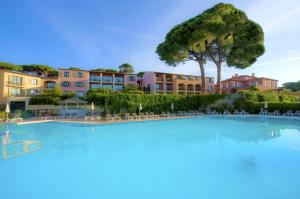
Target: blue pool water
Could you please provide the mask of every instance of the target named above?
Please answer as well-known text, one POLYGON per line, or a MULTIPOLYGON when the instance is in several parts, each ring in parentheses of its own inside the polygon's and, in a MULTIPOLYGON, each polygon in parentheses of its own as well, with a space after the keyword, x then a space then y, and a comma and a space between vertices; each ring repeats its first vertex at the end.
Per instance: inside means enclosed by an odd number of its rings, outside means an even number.
MULTIPOLYGON (((27 125, 9 125, 10 136, 2 135, 2 141, 0 165, 0 199, 134 199, 280 199, 293 199, 300 198, 300 121, 278 119, 247 118, 205 118, 183 119, 163 121, 154 121, 105 125, 89 125, 85 124, 52 122, 27 125)), ((3 125, 1 131, 5 131, 3 125)))

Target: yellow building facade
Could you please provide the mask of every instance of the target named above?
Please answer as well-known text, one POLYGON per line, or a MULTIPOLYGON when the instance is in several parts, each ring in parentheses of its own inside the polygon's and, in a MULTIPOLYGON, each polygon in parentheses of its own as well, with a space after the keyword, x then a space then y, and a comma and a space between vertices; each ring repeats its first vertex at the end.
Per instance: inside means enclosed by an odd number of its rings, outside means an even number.
POLYGON ((43 87, 43 80, 39 77, 27 74, 17 72, 13 71, 4 70, 0 70, 0 104, 4 105, 5 104, 9 102, 10 104, 14 104, 14 103, 18 106, 23 106, 21 107, 28 105, 30 95, 31 96, 33 96, 41 94, 44 88, 43 87))

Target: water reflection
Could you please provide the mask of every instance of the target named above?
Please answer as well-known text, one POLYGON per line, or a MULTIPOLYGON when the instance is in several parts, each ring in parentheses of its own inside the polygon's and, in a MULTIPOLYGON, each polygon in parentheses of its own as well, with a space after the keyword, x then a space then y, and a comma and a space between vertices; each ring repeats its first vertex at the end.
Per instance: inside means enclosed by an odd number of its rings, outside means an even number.
POLYGON ((5 160, 18 157, 30 153, 35 152, 41 149, 41 143, 38 141, 32 140, 28 140, 14 141, 9 131, 7 130, 2 136, 2 159, 5 160))

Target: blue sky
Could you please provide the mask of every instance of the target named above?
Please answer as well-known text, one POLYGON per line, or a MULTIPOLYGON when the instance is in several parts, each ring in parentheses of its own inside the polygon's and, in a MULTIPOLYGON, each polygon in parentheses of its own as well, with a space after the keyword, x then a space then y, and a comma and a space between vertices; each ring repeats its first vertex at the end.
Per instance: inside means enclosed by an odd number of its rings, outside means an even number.
MULTIPOLYGON (((188 62, 175 68, 167 66, 159 60, 155 52, 156 46, 163 41, 166 33, 174 26, 200 13, 220 1, 210 0, 88 0, 0 0, 0 61, 4 61, 19 64, 41 63, 57 67, 80 67, 84 69, 89 69, 98 67, 115 68, 124 62, 128 62, 134 65, 136 71, 156 71, 195 74, 199 74, 199 69, 196 63, 188 62)), ((223 67, 223 79, 227 78, 236 73, 241 74, 249 74, 254 73, 258 76, 265 76, 280 80, 280 84, 289 81, 295 81, 300 80, 300 1, 296 0, 275 1, 271 0, 243 0, 235 1, 222 1, 232 3, 237 7, 245 11, 250 18, 261 24, 265 32, 266 53, 251 67, 245 70, 223 67)), ((207 63, 206 74, 215 77, 217 68, 211 63, 207 63)))

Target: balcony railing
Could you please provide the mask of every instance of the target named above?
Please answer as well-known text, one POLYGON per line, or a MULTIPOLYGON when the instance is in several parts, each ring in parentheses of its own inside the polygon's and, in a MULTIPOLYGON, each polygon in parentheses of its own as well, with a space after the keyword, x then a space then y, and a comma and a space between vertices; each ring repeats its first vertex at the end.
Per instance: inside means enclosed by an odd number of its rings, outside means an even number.
POLYGON ((9 86, 10 85, 23 86, 23 82, 21 81, 22 82, 8 81, 9 86))
POLYGON ((99 82, 101 82, 101 77, 99 76, 91 76, 90 79, 90 81, 99 82))

